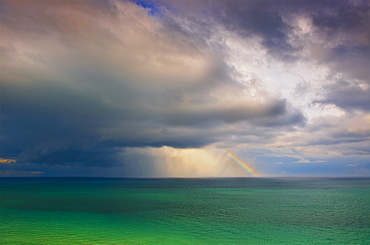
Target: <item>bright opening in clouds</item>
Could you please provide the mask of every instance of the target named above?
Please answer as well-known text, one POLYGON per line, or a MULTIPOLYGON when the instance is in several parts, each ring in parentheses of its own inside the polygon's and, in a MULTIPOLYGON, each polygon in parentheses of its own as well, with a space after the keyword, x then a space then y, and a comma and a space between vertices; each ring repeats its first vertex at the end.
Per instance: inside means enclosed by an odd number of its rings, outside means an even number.
POLYGON ((213 1, 191 0, 185 1, 155 0, 131 1, 117 0, 97 1, 5 0, 0 2, 1 132, 0 172, 2 176, 86 176, 139 177, 244 177, 253 176, 253 170, 261 176, 370 176, 370 5, 368 1, 213 1), (249 166, 240 166, 224 152, 232 152, 234 157, 249 166))

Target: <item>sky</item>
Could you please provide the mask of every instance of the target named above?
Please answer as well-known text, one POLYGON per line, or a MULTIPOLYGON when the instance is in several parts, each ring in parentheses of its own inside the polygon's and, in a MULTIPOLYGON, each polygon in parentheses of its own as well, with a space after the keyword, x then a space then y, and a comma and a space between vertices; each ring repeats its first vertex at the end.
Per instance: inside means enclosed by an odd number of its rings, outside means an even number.
POLYGON ((39 176, 144 177, 294 177, 298 176, 337 177, 370 176, 370 0, 281 0, 277 1, 253 0, 132 0, 0 0, 0 91, 1 115, 0 176, 39 176))

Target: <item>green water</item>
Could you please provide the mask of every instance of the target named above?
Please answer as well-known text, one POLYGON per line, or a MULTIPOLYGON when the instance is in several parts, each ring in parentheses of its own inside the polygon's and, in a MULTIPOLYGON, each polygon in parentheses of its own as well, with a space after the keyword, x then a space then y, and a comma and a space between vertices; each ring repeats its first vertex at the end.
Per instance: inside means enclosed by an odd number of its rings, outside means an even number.
POLYGON ((269 179, 261 178, 227 179, 105 179, 80 178, 1 178, 0 223, 0 244, 370 244, 370 179, 269 179))

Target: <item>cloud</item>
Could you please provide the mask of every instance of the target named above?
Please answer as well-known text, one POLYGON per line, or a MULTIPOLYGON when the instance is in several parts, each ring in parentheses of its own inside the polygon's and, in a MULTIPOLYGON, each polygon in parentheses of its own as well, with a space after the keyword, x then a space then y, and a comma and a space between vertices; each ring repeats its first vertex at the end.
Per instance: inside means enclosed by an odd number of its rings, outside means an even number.
POLYGON ((205 46, 205 38, 196 33, 196 38, 176 28, 164 29, 170 24, 147 14, 147 10, 131 2, 112 1, 103 7, 96 2, 90 2, 86 5, 78 1, 67 1, 62 3, 54 3, 38 6, 45 10, 34 18, 35 5, 23 3, 19 6, 10 5, 2 26, 8 36, 3 41, 5 74, 2 78, 2 123, 4 143, 3 154, 16 156, 18 162, 91 166, 112 165, 120 162, 116 155, 125 147, 155 147, 168 146, 184 148, 205 146, 219 141, 231 132, 223 128, 232 124, 242 123, 263 127, 281 126, 301 123, 304 119, 303 115, 283 100, 264 94, 259 101, 242 95, 240 84, 231 78, 233 71, 226 63, 216 61, 222 59, 212 46, 205 46), (220 67, 225 76, 218 77, 220 67))
POLYGON ((289 24, 284 21, 283 17, 275 7, 266 8, 267 2, 255 2, 251 1, 241 5, 238 1, 224 1, 224 8, 217 8, 216 12, 223 11, 219 15, 215 14, 215 16, 221 16, 221 22, 225 25, 227 29, 235 31, 242 36, 247 38, 253 36, 261 37, 261 43, 268 51, 268 52, 274 56, 285 59, 290 59, 294 57, 291 54, 296 50, 288 41, 288 34, 292 28, 289 24))
MULTIPOLYGON (((153 162, 152 158, 171 160, 168 156, 173 150, 189 161, 191 153, 205 161, 215 160, 210 155, 202 157, 198 154, 208 147, 241 149, 248 148, 257 157, 261 151, 277 158, 291 157, 317 163, 316 155, 320 158, 328 152, 327 156, 369 156, 366 146, 369 141, 368 128, 359 126, 368 121, 369 105, 369 75, 367 67, 369 57, 368 6, 360 2, 340 1, 301 2, 281 1, 186 1, 90 1, 69 0, 65 1, 3 1, 0 27, 3 37, 0 41, 1 69, 1 159, 15 159, 17 163, 6 170, 41 171, 55 176, 57 170, 70 175, 72 170, 87 175, 101 172, 108 176, 114 173, 100 168, 109 167, 124 175, 146 173, 170 175, 167 169, 158 170, 159 160, 153 162), (129 164, 136 157, 137 169, 129 164), (35 163, 44 168, 37 170, 35 163), (146 166, 147 173, 141 166, 146 166)), ((185 167, 173 171, 178 171, 190 174, 185 167)), ((192 166, 203 174, 203 166, 192 166)))
POLYGON ((349 111, 358 109, 356 110, 370 111, 370 86, 353 83, 345 81, 337 81, 336 83, 327 87, 325 97, 324 99, 317 102, 327 104, 333 104, 344 109, 349 111))

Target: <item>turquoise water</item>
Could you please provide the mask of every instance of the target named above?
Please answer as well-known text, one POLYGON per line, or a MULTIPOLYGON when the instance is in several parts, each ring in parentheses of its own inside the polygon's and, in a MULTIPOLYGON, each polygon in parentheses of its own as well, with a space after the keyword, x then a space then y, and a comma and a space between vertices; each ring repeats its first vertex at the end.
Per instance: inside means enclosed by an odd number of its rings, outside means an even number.
POLYGON ((256 178, 224 179, 122 179, 66 178, 1 178, 0 223, 0 244, 370 244, 370 178, 346 179, 300 179, 296 178, 278 179, 256 178))

